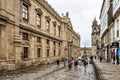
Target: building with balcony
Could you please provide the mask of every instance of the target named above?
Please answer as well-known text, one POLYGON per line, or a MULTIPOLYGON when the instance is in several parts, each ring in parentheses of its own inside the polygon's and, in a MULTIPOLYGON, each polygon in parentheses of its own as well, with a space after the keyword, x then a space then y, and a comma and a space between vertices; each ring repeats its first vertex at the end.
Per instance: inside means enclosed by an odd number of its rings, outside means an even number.
POLYGON ((101 39, 102 49, 103 52, 102 53, 105 59, 107 59, 107 46, 109 43, 108 39, 109 41, 109 36, 108 23, 108 11, 110 4, 110 0, 103 0, 103 1, 102 5, 99 19, 100 19, 100 35, 101 39))
POLYGON ((119 45, 118 47, 120 47, 120 4, 120 0, 113 0, 113 15, 115 22, 114 24, 115 28, 115 43, 116 41, 119 45))

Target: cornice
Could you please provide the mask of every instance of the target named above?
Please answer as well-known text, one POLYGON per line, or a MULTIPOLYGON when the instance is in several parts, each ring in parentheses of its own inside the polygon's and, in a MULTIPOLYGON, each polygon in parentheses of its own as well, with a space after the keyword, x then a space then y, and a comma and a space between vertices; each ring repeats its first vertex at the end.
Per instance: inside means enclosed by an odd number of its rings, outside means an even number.
POLYGON ((1 15, 0 16, 0 20, 7 21, 9 20, 9 18, 5 16, 1 15))
POLYGON ((41 31, 41 32, 37 30, 30 28, 21 24, 18 26, 23 29, 28 30, 35 33, 49 38, 54 39, 58 41, 61 41, 62 43, 63 40, 59 38, 57 38, 48 34, 45 33, 41 31))
POLYGON ((47 1, 43 0, 35 0, 42 6, 50 13, 58 20, 61 22, 62 19, 56 11, 49 5, 47 1))

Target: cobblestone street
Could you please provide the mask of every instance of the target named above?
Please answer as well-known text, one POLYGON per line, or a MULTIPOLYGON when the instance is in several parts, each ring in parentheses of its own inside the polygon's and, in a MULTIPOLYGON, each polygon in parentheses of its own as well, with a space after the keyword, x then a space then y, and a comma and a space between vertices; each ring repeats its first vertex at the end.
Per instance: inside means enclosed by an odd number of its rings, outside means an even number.
POLYGON ((46 75, 40 78, 34 79, 37 80, 95 80, 95 76, 93 68, 92 64, 91 66, 90 64, 87 68, 87 72, 84 72, 84 67, 82 66, 81 70, 74 70, 76 69, 69 70, 66 68, 60 70, 48 75, 46 75))
POLYGON ((87 72, 84 72, 84 68, 82 65, 81 70, 78 70, 77 68, 77 70, 73 68, 70 70, 69 71, 68 67, 66 67, 64 68, 62 63, 59 67, 57 66, 55 65, 57 64, 51 64, 53 65, 42 66, 32 67, 28 69, 19 70, 11 72, 7 72, 5 75, 5 73, 1 74, 2 76, 1 75, 0 80, 96 80, 95 77, 95 75, 93 67, 90 63, 87 68, 87 72))

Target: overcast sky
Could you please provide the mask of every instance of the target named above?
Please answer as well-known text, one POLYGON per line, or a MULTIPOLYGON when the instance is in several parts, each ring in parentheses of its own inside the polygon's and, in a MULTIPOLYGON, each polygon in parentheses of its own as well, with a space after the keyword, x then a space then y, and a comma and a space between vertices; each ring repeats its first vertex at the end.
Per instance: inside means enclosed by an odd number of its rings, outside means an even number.
POLYGON ((91 28, 92 22, 94 19, 95 16, 99 23, 99 16, 103 0, 47 0, 50 5, 57 11, 57 13, 61 15, 62 13, 66 14, 64 13, 69 12, 69 16, 71 20, 72 26, 73 24, 73 28, 78 34, 78 31, 81 37, 81 47, 85 47, 83 46, 90 47, 91 45, 91 30, 92 30, 91 28))

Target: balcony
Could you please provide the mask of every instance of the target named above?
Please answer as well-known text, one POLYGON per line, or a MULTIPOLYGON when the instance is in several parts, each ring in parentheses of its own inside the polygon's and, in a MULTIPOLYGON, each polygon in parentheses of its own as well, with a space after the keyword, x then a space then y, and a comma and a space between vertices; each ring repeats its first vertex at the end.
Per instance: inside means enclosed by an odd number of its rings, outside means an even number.
POLYGON ((107 13, 108 15, 108 27, 110 27, 110 25, 114 22, 113 13, 113 8, 112 4, 111 4, 107 13))

